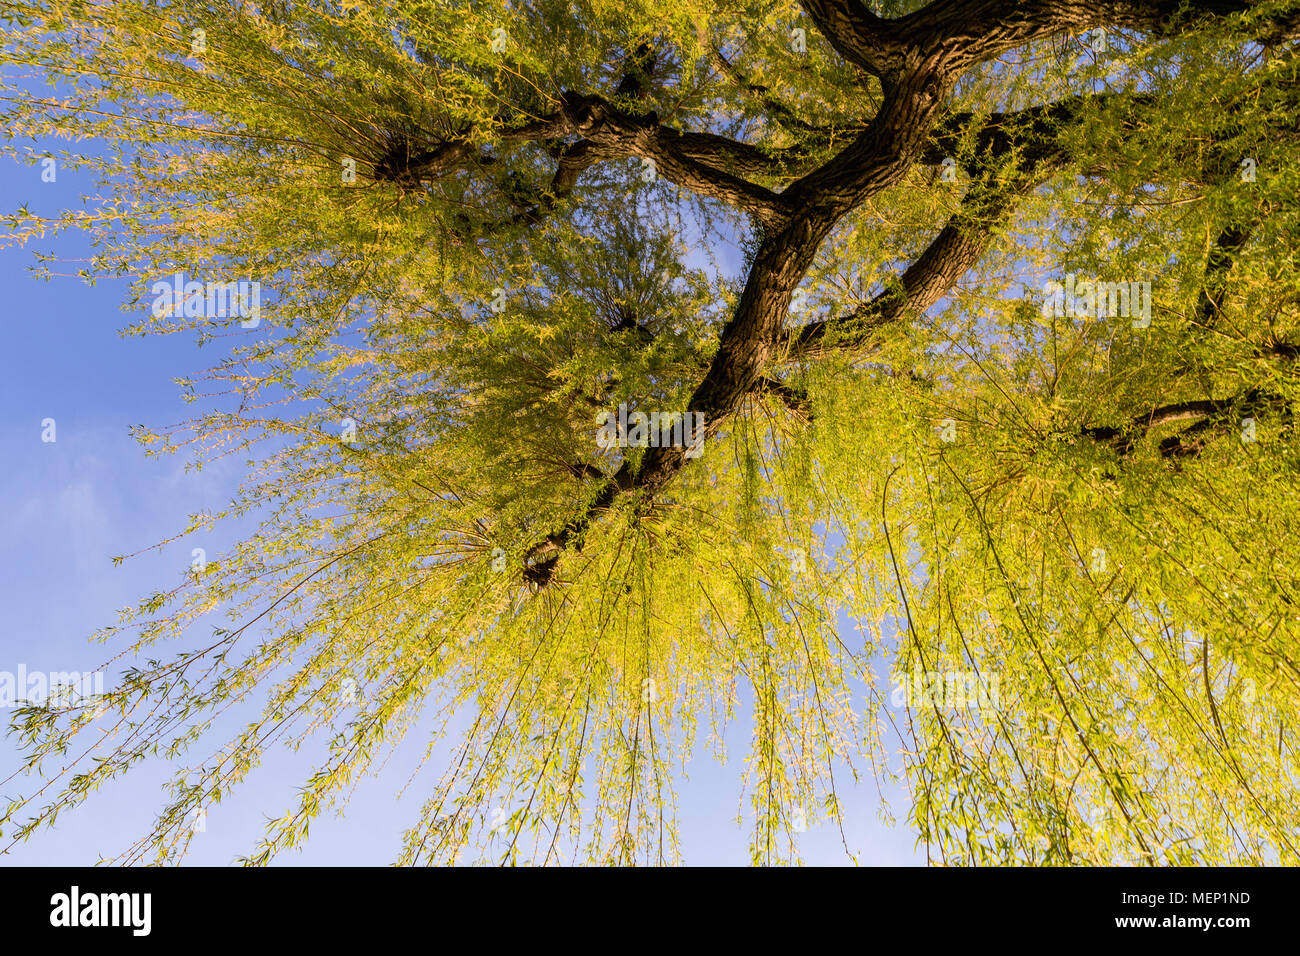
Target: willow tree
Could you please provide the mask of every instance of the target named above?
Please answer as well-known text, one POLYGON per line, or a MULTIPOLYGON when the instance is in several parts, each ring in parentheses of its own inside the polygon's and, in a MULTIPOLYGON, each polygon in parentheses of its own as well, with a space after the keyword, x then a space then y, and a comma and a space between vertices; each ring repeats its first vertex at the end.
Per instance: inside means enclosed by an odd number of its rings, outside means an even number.
POLYGON ((398 862, 674 860, 677 782, 684 759, 741 721, 754 862, 797 859, 799 830, 842 823, 859 773, 885 776, 900 745, 917 839, 936 863, 1298 863, 1295 813, 1300 469, 1292 415, 1300 353, 1298 11, 1296 2, 999 0, 746 2, 165 2, 5 3, 8 151, 28 163, 47 155, 99 172, 103 203, 47 221, 21 210, 9 218, 13 241, 84 227, 98 244, 90 275, 132 276, 130 334, 189 333, 229 348, 205 380, 181 382, 201 417, 137 434, 151 453, 248 459, 249 482, 224 513, 195 515, 173 542, 226 518, 258 521, 258 532, 146 598, 103 634, 144 659, 99 699, 30 705, 14 718, 35 783, 4 812, 4 843, 24 839, 150 754, 179 768, 155 826, 116 859, 178 859, 194 812, 227 798, 276 745, 327 736, 319 768, 247 860, 260 864, 290 846, 421 718, 433 765, 398 862), (206 732, 233 707, 253 716, 231 740, 206 732))

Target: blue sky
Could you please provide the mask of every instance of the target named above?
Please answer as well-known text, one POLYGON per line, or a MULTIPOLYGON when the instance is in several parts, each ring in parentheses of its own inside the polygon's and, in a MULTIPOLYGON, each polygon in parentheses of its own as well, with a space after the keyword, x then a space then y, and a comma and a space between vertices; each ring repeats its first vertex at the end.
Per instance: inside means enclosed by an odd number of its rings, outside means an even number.
MULTIPOLYGON (((30 272, 36 251, 59 256, 51 271, 74 274, 92 252, 83 234, 69 233, 0 252, 0 281, 8 346, 0 356, 0 454, 7 466, 0 474, 0 491, 9 505, 0 512, 0 577, 7 614, 0 650, 0 671, 93 671, 117 650, 88 641, 95 629, 115 622, 117 611, 155 589, 174 584, 189 565, 192 546, 216 555, 235 539, 236 528, 223 528, 145 553, 114 568, 111 556, 136 553, 177 532, 189 514, 226 504, 242 477, 238 460, 186 473, 183 458, 148 459, 127 432, 131 424, 168 425, 192 414, 172 380, 207 368, 219 356, 182 336, 122 338, 126 281, 101 281, 92 287, 73 275, 41 281, 30 272), (42 442, 43 419, 55 419, 56 441, 42 442)), ((400 801, 396 795, 418 764, 424 743, 413 734, 378 775, 362 781, 341 819, 328 814, 315 822, 306 850, 281 857, 279 864, 385 865, 397 855, 404 826, 415 819, 424 795, 418 783, 441 769, 434 761, 400 801)), ((157 761, 140 766, 0 860, 0 864, 90 864, 120 851, 146 829, 163 801, 169 767, 157 761)), ((702 753, 688 766, 689 778, 677 781, 683 853, 688 864, 745 864, 747 858, 748 806, 741 804, 740 774, 749 739, 742 721, 728 731, 729 762, 724 766, 702 753)), ((296 753, 280 749, 227 802, 212 808, 186 862, 223 866, 253 849, 266 818, 281 815, 313 768, 310 747, 296 753)), ((878 796, 870 776, 853 788, 843 773, 838 778, 848 844, 865 864, 906 864, 922 862, 907 827, 887 828, 877 821, 878 796)), ((25 203, 38 215, 52 216, 97 190, 87 173, 60 168, 55 183, 42 182, 40 166, 0 166, 0 211, 8 212, 25 203)), ((847 861, 836 829, 821 823, 802 835, 798 844, 806 863, 840 864, 847 861)), ((0 779, 14 771, 17 758, 12 738, 0 743, 0 779)), ((0 786, 0 796, 31 792, 34 779, 21 777, 0 786)), ((905 794, 889 790, 897 817, 906 816, 905 794)), ((110 686, 121 669, 119 663, 105 672, 110 686)))

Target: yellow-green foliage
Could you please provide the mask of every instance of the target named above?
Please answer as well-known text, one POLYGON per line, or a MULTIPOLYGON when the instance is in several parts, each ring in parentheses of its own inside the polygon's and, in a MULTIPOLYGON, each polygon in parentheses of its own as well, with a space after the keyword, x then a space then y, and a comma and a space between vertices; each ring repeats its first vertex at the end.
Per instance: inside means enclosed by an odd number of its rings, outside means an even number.
MULTIPOLYGON (((791 3, 495 2, 183 3, 119 1, 4 4, 7 152, 29 162, 32 136, 103 175, 103 199, 51 222, 21 210, 8 219, 13 243, 80 226, 98 243, 91 274, 133 275, 132 333, 190 332, 227 350, 206 380, 181 383, 204 411, 183 427, 138 433, 150 452, 252 460, 244 494, 220 515, 197 515, 178 537, 218 519, 254 515, 261 530, 177 586, 149 597, 106 634, 139 652, 177 641, 188 649, 125 674, 97 718, 86 708, 24 708, 16 718, 31 764, 97 742, 98 757, 4 812, 3 842, 25 837, 149 754, 173 755, 181 769, 157 824, 120 857, 175 861, 187 846, 186 813, 225 798, 276 744, 336 728, 318 771, 248 859, 257 864, 295 843, 427 709, 436 713, 448 754, 397 859, 434 864, 481 853, 505 860, 674 861, 675 779, 696 746, 717 745, 727 721, 753 714, 745 774, 755 863, 797 858, 794 817, 839 822, 859 770, 887 778, 886 755, 904 746, 911 822, 935 862, 1299 863, 1295 818, 1300 460, 1289 414, 1259 414, 1253 442, 1239 440, 1237 420, 1191 457, 1161 455, 1159 425, 1122 454, 1082 429, 1122 426, 1159 405, 1260 392, 1296 400, 1294 361, 1265 347, 1299 340, 1296 61, 1242 42, 1237 22, 1164 41, 1118 32, 1097 62, 1063 35, 972 70, 953 93, 952 113, 1010 111, 1080 93, 1110 91, 1061 135, 1073 159, 1020 205, 982 260, 940 304, 861 349, 775 365, 809 396, 810 419, 769 396, 750 400, 663 493, 603 510, 545 588, 530 588, 519 573, 529 549, 594 500, 575 462, 614 472, 624 450, 597 448, 595 412, 620 404, 682 409, 709 363, 740 288, 725 245, 751 247, 756 227, 623 159, 596 164, 538 223, 511 223, 510 182, 545 190, 554 160, 510 133, 551 112, 565 90, 610 93, 627 52, 648 39, 666 52, 649 104, 666 124, 742 138, 801 165, 763 180, 774 191, 837 151, 880 102, 791 3), (262 323, 152 314, 150 286, 175 274, 263 282, 262 323), (1153 323, 1041 314, 1042 284, 1067 274, 1152 283, 1153 323), (1000 696, 993 711, 891 705, 890 685, 918 670, 996 674, 1000 696), (1207 255, 1226 224, 1255 218, 1214 329, 1196 319, 1207 255), (384 163, 458 137, 492 160, 414 184, 383 177, 384 163), (213 745, 205 725, 235 705, 258 713, 236 739, 213 745), (1258 178, 1205 176, 1211 138, 1224 157, 1256 159, 1258 178), (610 331, 620 308, 633 310, 656 336, 610 331), (791 50, 789 31, 807 28, 807 54, 791 50)), ((925 248, 967 189, 919 166, 836 228, 803 283, 811 315, 837 315, 868 298, 925 248)))

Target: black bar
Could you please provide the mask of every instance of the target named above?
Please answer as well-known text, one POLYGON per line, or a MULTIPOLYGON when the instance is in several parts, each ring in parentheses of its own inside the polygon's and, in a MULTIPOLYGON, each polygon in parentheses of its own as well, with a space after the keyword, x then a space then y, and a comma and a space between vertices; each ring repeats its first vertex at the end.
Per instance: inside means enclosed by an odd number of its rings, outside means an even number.
POLYGON ((551 935, 564 948, 656 937, 675 946, 710 936, 735 942, 753 933, 760 942, 772 927, 821 938, 837 925, 864 944, 898 937, 919 943, 1135 941, 1148 945, 1200 937, 1219 945, 1294 936, 1295 874, 1286 869, 840 869, 760 870, 692 868, 607 871, 584 868, 518 871, 467 868, 428 870, 275 867, 262 870, 186 867, 165 869, 0 868, 0 916, 7 943, 108 939, 127 945, 174 942, 249 945, 364 942, 399 941, 414 927, 432 944, 442 928, 477 927, 482 943, 516 935, 523 941, 551 935), (119 926, 51 925, 71 920, 73 886, 79 903, 78 920, 118 915, 119 926), (100 894, 148 894, 148 934, 143 934, 144 897, 104 899, 100 894))

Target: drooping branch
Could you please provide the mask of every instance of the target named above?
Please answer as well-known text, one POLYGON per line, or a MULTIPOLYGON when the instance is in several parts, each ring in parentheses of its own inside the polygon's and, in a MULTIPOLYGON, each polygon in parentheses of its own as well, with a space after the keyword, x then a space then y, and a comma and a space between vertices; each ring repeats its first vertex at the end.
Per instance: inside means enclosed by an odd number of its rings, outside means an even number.
MULTIPOLYGON (((784 221, 791 208, 783 197, 747 178, 786 174, 789 164, 802 154, 796 150, 768 152, 754 145, 711 133, 685 132, 660 123, 654 113, 634 116, 601 96, 567 92, 554 115, 499 132, 503 142, 536 142, 560 159, 550 189, 551 202, 570 191, 581 172, 594 163, 610 159, 636 157, 654 161, 655 174, 700 196, 719 200, 752 215, 765 224, 776 225, 784 221), (576 142, 564 144, 564 137, 580 136, 576 142)), ((386 154, 372 162, 373 178, 410 185, 432 180, 462 169, 491 167, 497 163, 497 156, 475 144, 467 133, 416 153, 407 148, 386 154)))
MULTIPOLYGON (((386 155, 373 164, 372 174, 376 180, 410 183, 433 180, 445 174, 469 165, 480 167, 495 165, 496 157, 476 145, 467 130, 445 138, 430 148, 412 152, 409 147, 397 151, 390 149, 386 155)), ((549 141, 565 135, 568 129, 563 117, 556 115, 514 127, 502 124, 503 128, 499 135, 503 142, 549 141)))

